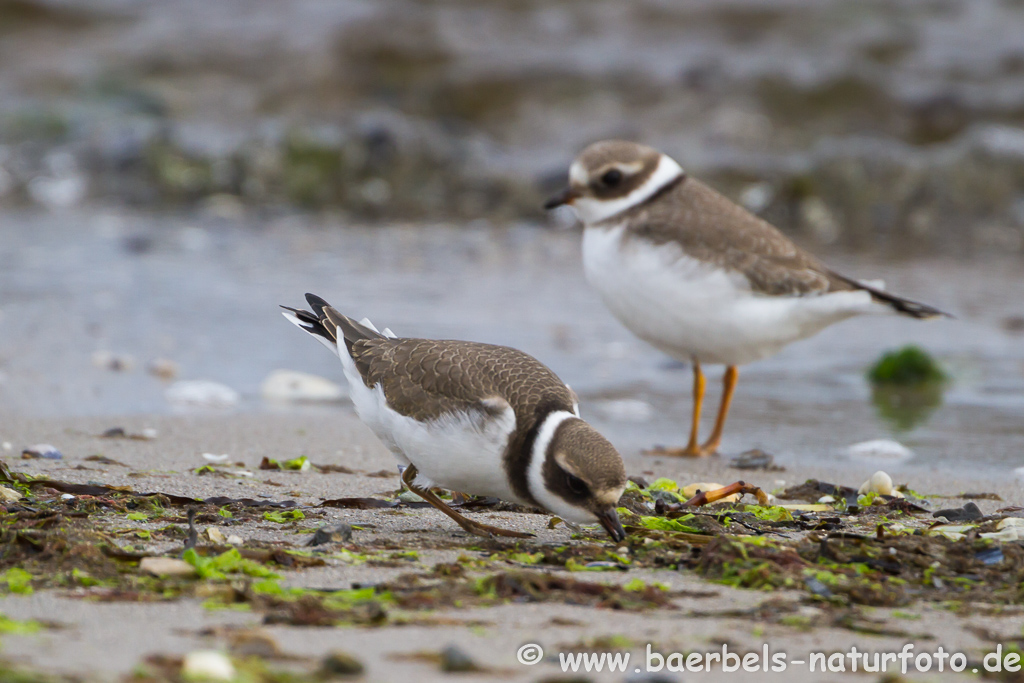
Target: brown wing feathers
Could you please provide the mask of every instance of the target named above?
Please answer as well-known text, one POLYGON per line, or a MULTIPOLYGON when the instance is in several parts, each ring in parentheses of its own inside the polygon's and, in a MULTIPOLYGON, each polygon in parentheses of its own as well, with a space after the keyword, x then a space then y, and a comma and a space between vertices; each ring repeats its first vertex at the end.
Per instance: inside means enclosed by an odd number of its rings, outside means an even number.
POLYGON ((530 420, 539 405, 553 402, 559 409, 571 410, 575 399, 570 389, 545 366, 531 356, 511 348, 465 341, 389 338, 345 316, 315 295, 306 294, 312 312, 287 307, 305 330, 333 343, 340 329, 350 356, 367 386, 381 385, 389 406, 401 414, 421 420, 434 419, 448 412, 472 408, 493 411, 488 399, 499 398, 513 404, 518 420, 530 420))
POLYGON ((796 245, 773 226, 754 215, 696 179, 687 178, 664 194, 659 202, 648 202, 625 212, 632 224, 631 235, 658 243, 677 242, 688 255, 744 275, 754 291, 771 296, 806 296, 838 291, 863 290, 869 292, 875 300, 888 305, 898 312, 917 318, 928 318, 949 315, 932 307, 885 292, 836 273, 796 245), (731 229, 723 230, 722 225, 728 225, 731 229))

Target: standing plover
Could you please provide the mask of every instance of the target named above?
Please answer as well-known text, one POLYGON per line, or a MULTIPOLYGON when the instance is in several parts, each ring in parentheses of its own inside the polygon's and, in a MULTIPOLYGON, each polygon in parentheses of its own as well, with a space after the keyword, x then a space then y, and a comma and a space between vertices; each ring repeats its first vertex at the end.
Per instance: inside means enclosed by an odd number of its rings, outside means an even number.
POLYGON ((572 523, 600 523, 616 542, 626 537, 615 509, 627 481, 620 454, 605 438, 580 418, 575 394, 548 368, 530 356, 515 349, 479 343, 394 337, 386 328, 381 334, 368 321, 356 322, 338 312, 317 296, 305 295, 313 312, 285 307, 285 317, 310 334, 340 357, 357 414, 405 467, 403 483, 466 530, 477 535, 531 536, 471 521, 448 506, 429 489, 435 486, 544 508, 572 523))
POLYGON ((921 319, 946 315, 934 308, 898 297, 837 273, 797 246, 775 228, 686 173, 675 160, 645 145, 614 140, 595 143, 584 150, 570 167, 568 188, 545 204, 547 209, 569 204, 584 225, 583 259, 586 276, 615 316, 637 336, 676 359, 692 362, 694 406, 689 442, 685 448, 659 449, 660 453, 690 456, 708 455, 717 452, 738 375, 737 366, 772 355, 791 342, 811 336, 831 324, 860 314, 894 312, 921 319), (698 426, 705 386, 701 363, 726 365, 722 398, 713 432, 702 445, 698 440, 698 426))

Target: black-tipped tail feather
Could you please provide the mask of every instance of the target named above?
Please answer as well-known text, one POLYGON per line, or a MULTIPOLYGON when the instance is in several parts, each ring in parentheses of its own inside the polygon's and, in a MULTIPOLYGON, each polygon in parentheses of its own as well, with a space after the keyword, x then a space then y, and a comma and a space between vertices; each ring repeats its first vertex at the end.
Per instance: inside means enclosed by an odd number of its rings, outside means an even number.
POLYGON ((351 352, 353 342, 364 339, 384 339, 384 335, 343 315, 318 296, 308 293, 305 297, 313 312, 281 305, 280 307, 291 313, 285 315, 293 322, 310 334, 325 340, 331 345, 337 345, 337 330, 340 330, 347 348, 351 352))
POLYGON ((846 277, 837 276, 841 279, 854 287, 869 292, 874 300, 888 305, 899 313, 918 319, 953 318, 952 315, 931 306, 894 295, 885 291, 846 277))

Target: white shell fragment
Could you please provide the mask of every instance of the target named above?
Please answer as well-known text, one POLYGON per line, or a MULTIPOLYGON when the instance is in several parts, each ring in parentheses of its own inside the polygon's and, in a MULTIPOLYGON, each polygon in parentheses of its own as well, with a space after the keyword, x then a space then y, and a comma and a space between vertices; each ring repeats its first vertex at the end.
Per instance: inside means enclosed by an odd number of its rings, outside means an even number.
POLYGON ((1024 518, 1005 518, 998 523, 996 532, 982 533, 978 535, 981 537, 1000 542, 1007 542, 1024 541, 1024 518))
POLYGON ((291 402, 314 401, 337 401, 345 398, 345 392, 340 385, 319 376, 295 371, 279 369, 270 373, 263 382, 261 386, 261 393, 264 398, 271 400, 291 402))
POLYGON ((240 396, 235 390, 222 384, 207 380, 184 380, 173 383, 165 392, 165 396, 170 403, 182 406, 221 408, 231 407, 239 401, 240 396))
MULTIPOLYGON (((966 537, 966 532, 978 526, 975 524, 942 524, 929 528, 926 533, 930 535, 939 535, 953 541, 959 541, 966 537)), ((986 534, 980 534, 983 536, 986 534)))
POLYGON ((62 454, 55 446, 48 444, 38 444, 25 448, 22 452, 23 458, 39 458, 55 460, 59 460, 63 458, 62 454))
POLYGON ((846 449, 847 456, 854 459, 881 460, 896 462, 913 458, 913 451, 893 440, 885 439, 877 439, 853 444, 846 449))
POLYGON ((4 486, 0 486, 0 502, 6 503, 19 501, 24 495, 13 489, 4 486))
POLYGON ((216 527, 207 527, 204 532, 204 536, 211 542, 219 545, 223 545, 226 543, 226 539, 223 533, 216 527))
POLYGON ((235 667, 227 656, 219 652, 213 651, 194 651, 185 656, 181 671, 183 678, 192 681, 231 681, 235 676, 235 667))
POLYGON ((188 563, 180 559, 163 557, 144 557, 140 562, 139 567, 140 571, 156 576, 191 576, 195 574, 195 567, 188 563))
POLYGON ((902 493, 895 489, 890 475, 883 471, 877 471, 866 481, 859 487, 858 494, 861 495, 874 492, 878 494, 892 496, 900 498, 904 497, 902 493))
POLYGON ((404 503, 415 503, 424 502, 423 498, 417 494, 409 490, 403 490, 398 496, 398 500, 404 503))
POLYGON ((223 463, 228 461, 231 455, 227 454, 223 454, 203 453, 202 457, 206 460, 213 463, 223 463))

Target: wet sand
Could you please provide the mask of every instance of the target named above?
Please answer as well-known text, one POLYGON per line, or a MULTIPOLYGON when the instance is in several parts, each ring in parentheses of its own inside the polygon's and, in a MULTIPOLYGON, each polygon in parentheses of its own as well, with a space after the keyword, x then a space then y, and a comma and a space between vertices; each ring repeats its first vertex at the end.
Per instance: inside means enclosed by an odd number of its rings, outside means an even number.
MULTIPOLYGON (((688 430, 691 372, 632 336, 611 315, 583 279, 578 232, 527 225, 459 227, 436 225, 353 226, 307 216, 227 222, 209 218, 157 217, 117 210, 82 213, 76 221, 42 213, 5 214, 5 238, 0 246, 0 321, 0 414, 60 416, 173 413, 165 395, 168 383, 146 373, 148 362, 163 357, 177 363, 179 379, 213 379, 241 393, 237 411, 273 413, 283 409, 260 398, 260 382, 277 367, 305 371, 344 383, 336 360, 278 316, 277 304, 300 305, 304 291, 316 292, 350 315, 366 317, 403 335, 474 340, 516 346, 544 361, 582 396, 589 418, 625 451, 678 442, 688 430), (116 373, 94 365, 96 351, 128 355, 134 368, 116 373)), ((865 317, 841 323, 768 359, 743 367, 724 446, 728 454, 760 446, 787 464, 832 463, 849 444, 876 438, 896 438, 918 454, 903 466, 915 472, 1005 479, 1024 459, 1024 337, 1007 322, 1024 314, 1024 281, 1020 259, 887 259, 883 254, 821 254, 838 271, 866 279, 885 278, 890 290, 934 304, 958 316, 953 320, 924 323, 895 316, 865 317), (873 406, 865 371, 884 351, 915 343, 934 355, 953 378, 937 406, 907 431, 896 430, 873 406)), ((708 414, 717 401, 720 368, 709 367, 708 414)))
MULTIPOLYGON (((552 604, 517 604, 466 610, 448 609, 431 615, 479 624, 472 627, 452 625, 330 629, 271 626, 265 628, 283 651, 303 662, 337 648, 355 654, 368 668, 367 680, 451 680, 432 664, 399 657, 455 644, 478 661, 503 670, 500 680, 534 681, 557 675, 559 667, 550 661, 528 668, 515 660, 519 645, 540 642, 550 654, 598 637, 626 637, 640 649, 649 641, 662 652, 729 648, 759 650, 763 642, 795 659, 809 651, 857 648, 881 651, 899 650, 908 641, 920 648, 961 650, 978 660, 990 644, 980 633, 998 634, 1009 642, 1024 627, 1024 613, 1009 606, 1000 614, 955 614, 924 602, 904 609, 864 608, 879 627, 906 633, 902 636, 873 636, 832 627, 807 630, 775 624, 757 625, 751 612, 760 605, 796 604, 800 596, 786 591, 744 591, 706 582, 689 571, 642 571, 589 573, 587 580, 623 582, 635 578, 664 583, 674 589, 714 595, 676 598, 676 609, 632 613, 552 604)), ((381 496, 395 491, 399 479, 365 476, 395 466, 391 456, 345 406, 298 415, 216 415, 79 418, 6 418, 0 438, 14 445, 2 458, 14 470, 72 482, 96 482, 198 497, 214 495, 295 500, 304 506, 343 496, 381 496), (260 471, 255 468, 263 456, 280 460, 305 455, 316 464, 340 464, 358 471, 355 475, 260 471), (256 475, 249 480, 195 475, 205 453, 226 453, 256 475), (27 444, 50 442, 64 453, 63 461, 20 460, 15 453, 27 444), (98 438, 98 434, 117 425, 132 433, 155 427, 159 435, 152 441, 98 438), (99 452, 127 467, 85 461, 85 457, 99 452)), ((205 610, 193 600, 170 603, 99 603, 75 598, 73 589, 0 598, 0 610, 11 618, 56 621, 63 627, 29 636, 4 636, 4 655, 13 662, 60 674, 88 672, 90 680, 111 680, 130 671, 150 653, 172 654, 226 646, 227 629, 203 636, 201 630, 227 626, 258 627, 259 614, 205 610)), ((306 519, 288 527, 267 523, 220 527, 245 538, 296 546, 310 537, 297 531, 327 523, 367 524, 353 538, 360 543, 389 539, 409 548, 432 540, 455 541, 463 550, 425 550, 405 568, 354 566, 329 560, 327 566, 285 573, 287 585, 346 589, 354 583, 379 582, 467 554, 475 557, 476 540, 465 535, 435 510, 380 511, 308 509, 306 519)), ((865 463, 841 465, 824 459, 819 465, 790 466, 783 472, 743 472, 727 467, 727 457, 687 460, 649 457, 630 449, 624 452, 628 473, 671 477, 681 482, 714 480, 723 483, 742 478, 770 490, 811 477, 856 486, 875 469, 865 463)), ((966 490, 998 492, 1005 501, 976 501, 985 513, 1010 504, 1024 504, 1021 486, 982 477, 949 479, 940 472, 917 471, 905 482, 918 492, 954 496, 937 502, 940 507, 963 504, 955 495, 966 490)), ((532 531, 540 544, 570 542, 567 530, 547 530, 547 514, 476 513, 489 523, 532 531)), ((795 664, 777 679, 817 681, 822 679, 795 664)), ((172 551, 176 544, 143 542, 147 552, 172 551)), ((813 616, 818 608, 805 602, 796 607, 800 615, 813 616)), ((623 675, 590 675, 589 680, 623 680, 623 675)), ((726 680, 736 676, 718 672, 703 679, 726 680)), ((122 520, 118 524, 146 528, 147 523, 122 520)))

